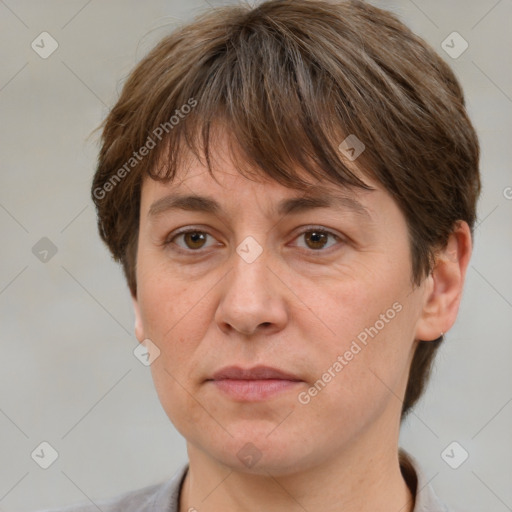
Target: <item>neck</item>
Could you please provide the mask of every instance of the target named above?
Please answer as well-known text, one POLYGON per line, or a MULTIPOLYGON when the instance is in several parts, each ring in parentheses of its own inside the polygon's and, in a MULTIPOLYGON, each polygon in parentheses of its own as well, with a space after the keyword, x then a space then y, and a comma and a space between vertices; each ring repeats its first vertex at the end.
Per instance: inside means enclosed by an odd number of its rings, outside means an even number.
POLYGON ((192 445, 188 445, 189 469, 185 478, 180 496, 179 512, 217 512, 258 511, 274 512, 316 510, 327 512, 374 512, 396 510, 403 512, 413 512, 414 498, 401 473, 397 445, 383 442, 382 437, 379 443, 369 443, 367 438, 363 440, 364 452, 357 441, 340 453, 334 454, 331 459, 316 466, 311 466, 274 477, 270 471, 263 471, 259 474, 249 473, 228 467, 213 459, 203 451, 192 445))

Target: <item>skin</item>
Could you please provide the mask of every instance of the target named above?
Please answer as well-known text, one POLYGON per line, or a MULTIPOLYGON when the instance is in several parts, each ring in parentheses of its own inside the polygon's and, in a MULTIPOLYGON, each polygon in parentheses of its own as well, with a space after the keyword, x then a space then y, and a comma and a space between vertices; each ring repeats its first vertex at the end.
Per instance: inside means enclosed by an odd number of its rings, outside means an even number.
POLYGON ((411 258, 405 218, 389 194, 378 183, 364 178, 375 190, 349 189, 328 183, 314 184, 313 193, 338 192, 358 201, 367 209, 369 217, 344 207, 333 206, 279 216, 275 207, 280 200, 305 195, 270 180, 252 181, 240 175, 229 158, 225 139, 214 146, 218 161, 214 181, 201 161, 191 159, 173 182, 165 184, 146 178, 142 185, 137 267, 137 297, 133 297, 136 337, 141 342, 148 338, 161 352, 150 366, 155 386, 165 412, 186 440, 190 464, 180 498, 180 511, 303 511, 412 511, 414 500, 400 473, 397 452, 401 407, 416 339, 431 340, 448 331, 455 321, 471 250, 471 236, 466 222, 458 223, 445 249, 439 252, 435 269, 417 288, 411 284, 411 258), (289 389, 258 402, 237 401, 221 392, 209 379, 215 371, 230 364, 248 368, 261 364, 275 367, 296 375, 301 381, 289 389), (215 214, 198 211, 168 210, 149 216, 150 206, 169 193, 206 195, 220 203, 223 212, 215 214), (343 356, 360 333, 372 326, 397 302, 402 309, 338 372, 332 370, 339 355, 343 356), (235 249, 250 235, 264 250, 251 264, 244 260, 235 249), (297 398, 304 395, 331 368, 331 380, 306 405, 297 398), (198 241, 174 234, 177 229, 188 226, 206 235, 198 241), (251 466, 236 454, 248 443, 250 454, 260 459, 251 466), (334 233, 318 240, 310 235, 319 227, 334 233))

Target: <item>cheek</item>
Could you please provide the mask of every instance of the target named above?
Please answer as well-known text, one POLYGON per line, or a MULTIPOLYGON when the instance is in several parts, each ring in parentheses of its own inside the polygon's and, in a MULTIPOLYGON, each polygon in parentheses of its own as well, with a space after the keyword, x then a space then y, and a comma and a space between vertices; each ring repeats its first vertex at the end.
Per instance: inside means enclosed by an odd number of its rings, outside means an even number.
POLYGON ((199 348, 210 323, 211 313, 207 311, 209 305, 204 288, 200 283, 186 283, 177 279, 164 278, 162 274, 154 273, 155 278, 146 276, 144 283, 139 289, 139 299, 146 337, 150 338, 160 349, 160 354, 150 366, 156 392, 167 415, 178 431, 185 436, 193 427, 196 422, 204 421, 204 412, 193 397, 197 392, 195 380, 190 378, 196 368, 200 367, 199 348))
POLYGON ((156 340, 163 343, 170 339, 176 339, 176 334, 185 326, 192 327, 196 324, 189 319, 197 317, 201 306, 201 301, 207 290, 214 283, 209 283, 204 280, 192 282, 170 271, 167 265, 161 263, 161 258, 141 258, 138 279, 138 297, 145 330, 148 337, 154 336, 156 340))
POLYGON ((194 399, 195 391, 190 386, 186 379, 186 374, 182 374, 177 370, 182 366, 179 362, 178 357, 173 351, 172 357, 167 359, 165 353, 151 364, 151 371, 154 384, 161 405, 167 416, 176 429, 187 439, 197 426, 203 424, 205 420, 205 413, 203 408, 199 407, 196 399, 194 399))
POLYGON ((414 336, 414 328, 418 314, 417 293, 411 291, 407 266, 404 272, 396 262, 384 262, 381 272, 354 272, 352 278, 308 287, 306 297, 317 318, 312 315, 297 317, 297 321, 301 323, 299 329, 315 348, 315 374, 318 382, 313 401, 332 411, 337 410, 342 416, 348 411, 357 416, 375 408, 376 404, 394 393, 400 394, 406 378, 414 336))
POLYGON ((315 330, 326 345, 335 349, 341 349, 359 336, 363 340, 369 328, 373 334, 375 325, 379 334, 391 331, 402 319, 403 315, 401 311, 410 291, 406 278, 402 273, 394 272, 392 267, 387 267, 385 272, 368 271, 363 265, 358 269, 354 269, 350 275, 346 275, 341 279, 330 279, 314 283, 306 281, 297 294, 304 297, 310 313, 306 315, 295 315, 295 321, 303 323, 301 329, 308 331, 315 330))
MULTIPOLYGON (((208 299, 208 292, 214 285, 215 281, 206 279, 192 283, 167 275, 154 269, 150 274, 146 272, 138 290, 138 295, 145 336, 153 341, 160 348, 160 356, 152 365, 153 375, 162 374, 165 379, 170 378, 167 371, 180 381, 187 378, 190 367, 193 363, 196 350, 200 345, 211 322, 211 303, 208 299)), ((170 383, 173 387, 178 384, 170 383)), ((161 382, 158 378, 155 383, 161 382)))

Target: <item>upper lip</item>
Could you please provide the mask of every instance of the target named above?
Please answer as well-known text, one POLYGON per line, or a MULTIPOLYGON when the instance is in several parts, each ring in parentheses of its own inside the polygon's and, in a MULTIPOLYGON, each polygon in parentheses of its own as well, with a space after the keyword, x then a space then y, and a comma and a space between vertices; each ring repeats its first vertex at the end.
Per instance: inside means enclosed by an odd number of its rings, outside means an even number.
POLYGON ((297 376, 279 369, 261 365, 246 369, 236 366, 224 367, 213 374, 212 380, 234 379, 239 380, 255 380, 276 379, 296 381, 302 380, 297 377, 297 376))

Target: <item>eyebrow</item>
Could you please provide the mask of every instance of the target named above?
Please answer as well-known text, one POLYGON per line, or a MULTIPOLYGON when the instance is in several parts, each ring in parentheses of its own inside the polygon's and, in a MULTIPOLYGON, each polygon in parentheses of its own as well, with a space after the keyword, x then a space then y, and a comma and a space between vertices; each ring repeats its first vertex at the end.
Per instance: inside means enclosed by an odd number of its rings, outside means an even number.
MULTIPOLYGON (((325 193, 321 195, 311 195, 303 197, 291 198, 285 199, 280 201, 277 206, 277 215, 282 216, 300 213, 320 208, 334 208, 352 211, 357 214, 371 220, 371 216, 367 208, 355 199, 341 194, 325 193)), ((174 193, 166 196, 154 202, 150 207, 148 213, 148 217, 156 217, 165 212, 178 209, 188 211, 194 211, 215 214, 219 214, 223 211, 221 205, 214 199, 210 197, 198 195, 183 195, 174 193)))

